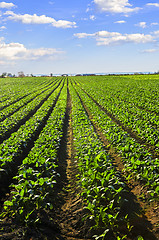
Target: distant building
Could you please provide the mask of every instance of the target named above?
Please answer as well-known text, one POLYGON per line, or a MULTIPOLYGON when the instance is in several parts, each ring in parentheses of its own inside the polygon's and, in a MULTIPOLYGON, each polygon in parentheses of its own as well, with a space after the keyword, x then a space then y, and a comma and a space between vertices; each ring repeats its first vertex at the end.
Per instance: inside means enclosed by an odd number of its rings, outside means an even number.
POLYGON ((67 74, 63 74, 60 76, 65 76, 65 77, 69 75, 67 74))
POLYGON ((96 74, 83 74, 83 76, 96 76, 96 74))
POLYGON ((25 72, 22 71, 18 72, 18 77, 25 77, 24 73, 25 72))

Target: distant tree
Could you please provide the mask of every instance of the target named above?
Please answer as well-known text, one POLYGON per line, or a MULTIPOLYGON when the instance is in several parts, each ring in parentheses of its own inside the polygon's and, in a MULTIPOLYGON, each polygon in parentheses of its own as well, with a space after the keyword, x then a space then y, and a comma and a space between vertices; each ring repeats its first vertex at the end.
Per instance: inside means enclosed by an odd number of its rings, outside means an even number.
POLYGON ((2 73, 1 77, 3 78, 7 76, 7 72, 3 72, 5 73, 2 73))
POLYGON ((12 75, 13 74, 9 73, 8 72, 7 77, 12 77, 12 75))

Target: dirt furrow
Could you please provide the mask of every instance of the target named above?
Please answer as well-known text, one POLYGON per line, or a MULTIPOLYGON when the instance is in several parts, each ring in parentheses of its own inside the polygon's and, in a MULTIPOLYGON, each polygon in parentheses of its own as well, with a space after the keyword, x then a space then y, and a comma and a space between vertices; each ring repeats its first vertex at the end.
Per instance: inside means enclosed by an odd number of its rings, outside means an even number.
POLYGON ((62 203, 58 208, 56 212, 56 222, 59 227, 62 239, 69 240, 85 239, 85 232, 88 231, 88 226, 85 226, 85 224, 82 220, 83 216, 83 207, 82 200, 80 196, 80 189, 77 185, 77 178, 76 176, 78 172, 77 168, 77 164, 74 158, 73 138, 73 134, 71 114, 71 97, 69 91, 69 87, 67 90, 68 95, 67 100, 66 120, 64 126, 65 126, 63 139, 62 140, 61 148, 59 152, 59 171, 62 178, 63 186, 65 190, 59 193, 59 197, 62 199, 61 202, 62 203), (64 176, 64 172, 67 174, 64 176), (63 171, 64 169, 65 167, 65 171, 63 171))

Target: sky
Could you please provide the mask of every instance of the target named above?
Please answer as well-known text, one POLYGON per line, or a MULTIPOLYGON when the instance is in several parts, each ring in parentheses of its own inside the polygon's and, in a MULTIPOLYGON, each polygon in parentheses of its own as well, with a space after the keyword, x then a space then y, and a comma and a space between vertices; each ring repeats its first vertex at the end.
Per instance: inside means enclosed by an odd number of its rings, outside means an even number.
POLYGON ((59 74, 106 73, 129 72, 154 72, 159 71, 159 2, 152 0, 139 1, 135 0, 44 0, 12 0, 14 1, 0 2, 0 75, 4 72, 15 74, 22 71, 26 74, 59 74))

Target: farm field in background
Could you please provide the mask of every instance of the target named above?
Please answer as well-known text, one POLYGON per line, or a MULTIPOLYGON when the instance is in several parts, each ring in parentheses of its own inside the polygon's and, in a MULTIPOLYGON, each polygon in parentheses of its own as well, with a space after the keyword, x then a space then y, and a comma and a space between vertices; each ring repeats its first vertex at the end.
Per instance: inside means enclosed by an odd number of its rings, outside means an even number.
POLYGON ((0 238, 5 239, 100 239, 118 240, 122 239, 133 240, 159 240, 159 210, 158 206, 159 194, 159 75, 113 75, 109 76, 44 77, 0 78, 0 199, 1 203, 0 238))

